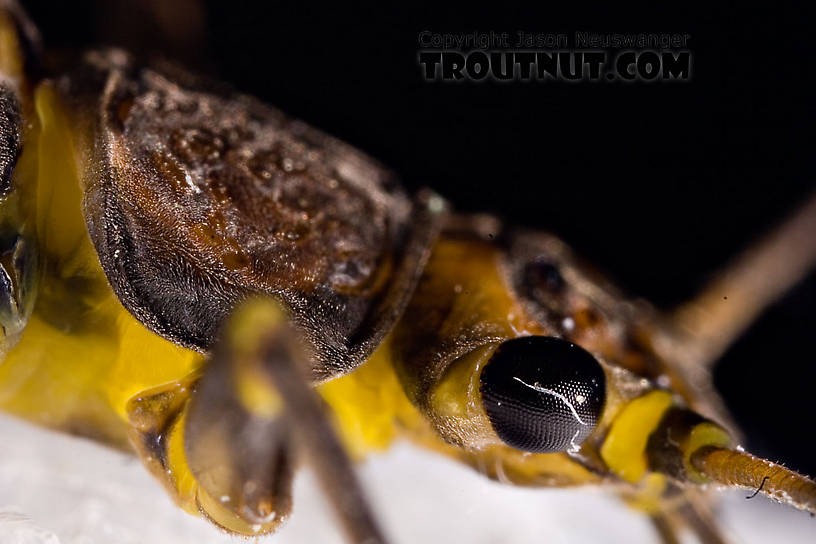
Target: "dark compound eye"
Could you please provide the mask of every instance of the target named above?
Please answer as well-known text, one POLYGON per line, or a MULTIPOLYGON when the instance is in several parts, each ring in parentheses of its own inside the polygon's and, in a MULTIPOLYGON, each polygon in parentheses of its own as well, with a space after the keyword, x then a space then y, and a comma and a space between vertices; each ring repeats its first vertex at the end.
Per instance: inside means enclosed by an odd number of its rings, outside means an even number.
POLYGON ((539 453, 561 452, 577 448, 592 432, 601 416, 605 399, 605 375, 600 365, 593 356, 579 346, 558 338, 533 336, 507 340, 501 344, 483 370, 480 379, 480 388, 484 407, 495 431, 506 444, 520 450, 539 453))

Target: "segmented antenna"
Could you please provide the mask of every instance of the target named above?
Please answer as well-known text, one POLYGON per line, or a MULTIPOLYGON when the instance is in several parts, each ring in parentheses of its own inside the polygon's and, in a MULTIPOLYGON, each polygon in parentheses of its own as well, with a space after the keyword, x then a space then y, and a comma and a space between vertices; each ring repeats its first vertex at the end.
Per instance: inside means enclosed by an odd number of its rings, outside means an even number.
POLYGON ((816 515, 816 482, 807 477, 777 464, 744 452, 712 446, 705 446, 694 452, 690 459, 692 466, 701 473, 718 483, 730 486, 740 486, 760 492, 775 500, 816 515))
POLYGON ((816 193, 813 193, 802 207, 785 222, 740 256, 720 273, 692 300, 680 307, 673 315, 673 321, 681 336, 669 342, 667 355, 697 367, 713 365, 727 348, 758 316, 761 312, 802 279, 816 264, 816 193))

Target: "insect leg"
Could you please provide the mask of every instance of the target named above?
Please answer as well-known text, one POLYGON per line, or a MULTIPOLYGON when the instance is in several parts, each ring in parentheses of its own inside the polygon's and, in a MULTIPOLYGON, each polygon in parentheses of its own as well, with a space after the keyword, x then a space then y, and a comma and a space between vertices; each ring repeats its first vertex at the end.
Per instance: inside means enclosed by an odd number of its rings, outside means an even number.
POLYGON ((679 544, 680 542, 679 536, 671 519, 665 514, 661 512, 653 513, 649 517, 659 537, 662 544, 679 544))
MULTIPOLYGON (((650 500, 648 493, 632 501, 632 497, 624 495, 623 500, 637 509, 644 509, 648 516, 662 544, 676 544, 685 540, 681 536, 685 529, 692 532, 700 544, 725 544, 729 541, 723 536, 711 513, 711 498, 693 487, 684 487, 671 484, 668 488, 666 493, 658 498, 654 497, 650 500)), ((642 493, 645 489, 638 490, 642 493)))
POLYGON ((679 513, 683 518, 685 523, 694 533, 701 544, 724 544, 729 541, 722 535, 718 525, 712 516, 709 508, 707 504, 703 504, 698 497, 693 497, 680 508, 679 513))
POLYGON ((320 399, 313 391, 308 375, 309 355, 298 335, 276 303, 266 299, 246 303, 230 319, 214 358, 191 401, 186 430, 188 435, 185 445, 192 471, 203 484, 203 477, 224 488, 237 486, 215 468, 213 450, 223 446, 210 434, 219 417, 225 424, 223 436, 231 438, 238 450, 226 452, 227 466, 240 466, 245 474, 272 457, 280 461, 249 479, 241 478, 239 501, 254 505, 254 515, 271 515, 276 500, 288 508, 289 493, 268 493, 284 484, 288 487, 291 476, 289 456, 293 453, 286 443, 290 437, 299 452, 308 459, 336 511, 351 542, 374 544, 386 541, 366 501, 350 460, 334 432, 320 399), (222 410, 213 410, 213 398, 221 397, 218 403, 232 405, 238 415, 225 422, 222 410), (248 495, 258 494, 260 488, 266 488, 267 505, 252 500, 248 495))
POLYGON ((734 340, 758 317, 760 313, 805 276, 813 267, 816 261, 816 193, 793 216, 740 256, 721 272, 693 299, 676 310, 672 316, 677 332, 677 337, 666 339, 663 350, 670 359, 687 364, 706 367, 712 365, 734 340))

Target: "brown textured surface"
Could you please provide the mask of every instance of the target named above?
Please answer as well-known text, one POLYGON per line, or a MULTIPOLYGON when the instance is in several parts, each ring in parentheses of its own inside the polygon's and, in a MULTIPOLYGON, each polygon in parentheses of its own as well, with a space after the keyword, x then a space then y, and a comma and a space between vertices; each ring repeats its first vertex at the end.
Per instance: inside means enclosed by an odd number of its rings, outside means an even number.
POLYGON ((7 196, 12 190, 12 172, 21 151, 21 129, 20 106, 13 90, 3 83, 0 87, 0 198, 7 196))
POLYGON ((411 203, 387 170, 356 150, 245 96, 220 89, 212 90, 188 74, 169 68, 137 68, 125 53, 111 50, 87 54, 82 68, 59 83, 62 91, 71 101, 83 134, 90 134, 93 152, 84 162, 85 212, 92 238, 109 281, 125 306, 151 329, 180 344, 204 351, 211 348, 223 319, 236 303, 255 293, 272 294, 282 299, 318 350, 318 378, 352 368, 391 326, 411 288, 434 232, 424 200, 414 209, 420 217, 411 218, 411 203))

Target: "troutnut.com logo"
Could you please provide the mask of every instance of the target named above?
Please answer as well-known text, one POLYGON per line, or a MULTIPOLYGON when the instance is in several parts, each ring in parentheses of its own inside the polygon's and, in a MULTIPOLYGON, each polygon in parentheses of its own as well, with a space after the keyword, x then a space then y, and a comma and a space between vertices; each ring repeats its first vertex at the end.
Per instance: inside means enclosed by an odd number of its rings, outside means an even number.
POLYGON ((458 34, 423 31, 418 34, 419 51, 418 59, 422 75, 426 81, 586 81, 590 82, 605 81, 689 81, 692 73, 692 56, 688 48, 690 34, 601 34, 586 32, 576 32, 572 35, 563 34, 531 33, 519 31, 512 35, 506 32, 477 32, 458 34))

